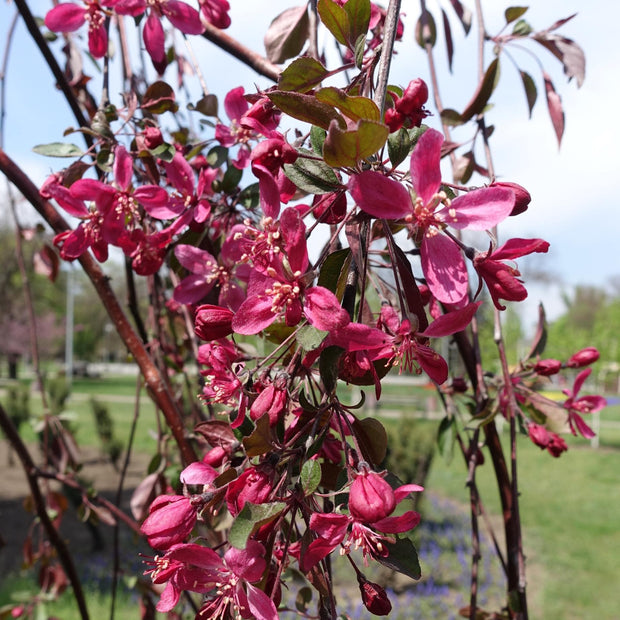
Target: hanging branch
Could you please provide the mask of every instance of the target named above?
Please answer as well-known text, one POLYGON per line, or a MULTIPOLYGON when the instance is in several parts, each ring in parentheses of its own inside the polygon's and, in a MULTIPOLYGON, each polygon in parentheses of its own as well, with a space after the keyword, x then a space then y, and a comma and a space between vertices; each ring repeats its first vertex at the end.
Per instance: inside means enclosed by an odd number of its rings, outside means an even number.
MULTIPOLYGON (((142 341, 131 326, 110 285, 109 279, 89 253, 84 253, 78 260, 89 277, 120 336, 135 359, 143 375, 151 396, 163 413, 170 429, 180 449, 183 461, 188 464, 197 460, 195 452, 187 437, 182 416, 159 371, 149 355, 142 341)), ((68 230, 69 226, 52 205, 41 197, 37 188, 22 170, 8 156, 4 151, 0 148, 0 169, 34 207, 57 234, 68 230)))

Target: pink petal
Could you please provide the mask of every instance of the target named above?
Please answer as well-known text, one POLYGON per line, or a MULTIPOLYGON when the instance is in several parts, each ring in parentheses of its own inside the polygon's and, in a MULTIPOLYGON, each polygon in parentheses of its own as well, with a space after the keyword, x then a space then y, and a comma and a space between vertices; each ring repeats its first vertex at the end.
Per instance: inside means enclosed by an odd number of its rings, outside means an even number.
POLYGON ((143 30, 143 38, 145 45, 147 51, 158 71, 160 70, 160 67, 166 63, 165 46, 165 36, 163 28, 159 19, 154 11, 150 11, 143 30))
POLYGON ((493 260, 506 260, 518 258, 533 253, 547 253, 550 243, 541 239, 533 239, 511 238, 499 248, 492 253, 493 260))
POLYGON ((276 180, 270 171, 264 166, 257 164, 252 164, 252 171, 259 180, 259 189, 260 205, 266 217, 277 218, 280 211, 280 191, 276 180))
POLYGON ((323 538, 328 540, 334 545, 338 544, 343 540, 347 530, 350 518, 345 515, 336 513, 313 513, 310 518, 310 528, 315 531, 323 538))
POLYGON ((581 389, 584 383, 590 375, 592 371, 592 368, 586 368, 579 373, 576 378, 574 383, 573 390, 573 396, 577 395, 581 389))
POLYGON ((570 417, 571 423, 575 425, 580 434, 586 439, 590 439, 596 436, 594 432, 585 422, 580 415, 576 413, 572 413, 570 417))
POLYGON ((113 168, 114 176, 117 186, 125 192, 130 185, 133 174, 133 160, 122 145, 119 145, 115 150, 115 158, 113 168))
POLYGON ((108 6, 113 6, 115 12, 121 15, 128 15, 136 17, 145 12, 146 8, 146 4, 145 0, 122 0, 116 1, 112 0, 105 3, 108 6))
POLYGON ((181 591, 174 585, 172 581, 169 581, 164 589, 156 606, 156 610, 163 613, 170 611, 174 608, 180 599, 181 591))
POLYGON ((164 165, 168 179, 174 186, 178 190, 185 195, 193 195, 195 184, 194 172, 190 165, 181 153, 177 152, 170 163, 165 162, 164 165))
POLYGON ((93 57, 98 58, 104 57, 108 50, 108 40, 106 31, 103 25, 101 27, 90 29, 88 39, 89 50, 93 57))
POLYGON ((394 490, 394 494, 397 505, 400 502, 411 493, 416 492, 420 492, 424 491, 424 487, 416 484, 407 484, 401 486, 394 490))
POLYGON ((136 189, 133 193, 133 197, 152 214, 159 208, 165 209, 168 205, 169 197, 168 193, 161 187, 153 185, 145 185, 136 189))
POLYGON ((250 582, 255 582, 260 580, 266 567, 266 562, 264 558, 265 549, 263 545, 257 541, 253 540, 248 540, 245 549, 239 549, 232 547, 226 552, 224 558, 227 566, 234 574, 243 579, 250 582))
POLYGON ((433 129, 428 128, 418 140, 411 157, 410 162, 410 170, 412 183, 417 195, 421 198, 424 204, 428 204, 435 193, 437 193, 441 185, 441 171, 440 167, 441 149, 444 139, 441 133, 433 129))
POLYGON ((365 212, 377 218, 399 219, 413 212, 413 208, 409 192, 399 183, 375 171, 364 171, 357 175, 352 175, 347 186, 350 193, 357 205, 365 212))
POLYGON ((100 206, 103 205, 108 208, 118 191, 111 186, 94 179, 81 179, 72 184, 70 191, 71 195, 82 200, 91 200, 95 202, 100 206))
POLYGON ((431 323, 427 329, 419 335, 431 338, 437 337, 441 337, 454 334, 466 328, 470 323, 478 308, 483 302, 475 302, 469 304, 463 308, 455 311, 444 314, 431 323))
POLYGON ((432 381, 439 385, 445 382, 448 377, 448 367, 446 361, 435 351, 429 346, 419 344, 416 348, 416 358, 418 363, 422 369, 429 377, 432 381))
POLYGON ((161 4, 161 9, 170 22, 178 29, 187 34, 199 35, 206 30, 200 20, 200 16, 197 10, 185 3, 174 0, 167 0, 167 2, 161 4))
POLYGON ((209 283, 204 275, 189 275, 182 280, 175 288, 173 294, 174 300, 182 304, 194 304, 198 302, 210 292, 217 282, 217 278, 213 278, 209 283))
POLYGON ((205 485, 210 485, 218 475, 215 469, 207 464, 200 462, 194 462, 187 467, 181 472, 180 479, 184 484, 205 485))
POLYGON ((307 290, 305 294, 304 313, 311 324, 319 330, 328 331, 336 330, 345 326, 351 321, 348 312, 342 308, 338 299, 330 290, 320 286, 316 286, 307 290))
POLYGON ((62 3, 53 8, 47 13, 44 21, 47 28, 54 32, 71 32, 76 30, 82 26, 85 22, 86 9, 72 3, 62 3))
POLYGON ((430 289, 437 300, 443 302, 453 304, 459 303, 467 294, 468 280, 465 262, 457 245, 449 238, 441 233, 430 237, 424 236, 421 247, 421 259, 423 271, 430 289))
POLYGON ((339 542, 334 543, 332 541, 321 538, 317 538, 311 542, 306 551, 302 555, 300 561, 300 567, 303 572, 309 572, 315 565, 332 552, 339 542))
POLYGON ((241 86, 230 90, 225 97, 224 103, 224 107, 229 119, 239 121, 245 112, 247 112, 249 105, 244 96, 244 88, 241 86))
POLYGON ((247 602, 253 618, 257 620, 278 620, 279 616, 274 603, 272 599, 268 597, 266 593, 250 584, 246 584, 247 594, 247 602))
POLYGON ((82 200, 72 195, 69 189, 59 184, 50 184, 47 189, 49 196, 55 200, 68 213, 74 217, 83 218, 89 215, 89 212, 82 200))
POLYGON ((471 191, 454 199, 449 207, 445 207, 436 212, 436 216, 442 218, 444 222, 456 229, 487 230, 492 228, 508 217, 514 206, 515 198, 514 192, 506 188, 498 187, 489 187, 471 191))
POLYGON ((385 533, 400 533, 409 531, 415 528, 420 523, 420 514, 414 511, 409 511, 399 516, 385 518, 372 524, 374 528, 385 533))
POLYGON ((272 308, 273 304, 273 298, 265 296, 254 296, 248 298, 242 303, 234 317, 232 323, 233 332, 244 335, 253 335, 258 333, 273 323, 276 319, 278 315, 272 308))
POLYGON ((194 274, 203 275, 212 274, 217 268, 217 260, 208 252, 187 244, 180 244, 175 247, 174 253, 181 265, 194 274))

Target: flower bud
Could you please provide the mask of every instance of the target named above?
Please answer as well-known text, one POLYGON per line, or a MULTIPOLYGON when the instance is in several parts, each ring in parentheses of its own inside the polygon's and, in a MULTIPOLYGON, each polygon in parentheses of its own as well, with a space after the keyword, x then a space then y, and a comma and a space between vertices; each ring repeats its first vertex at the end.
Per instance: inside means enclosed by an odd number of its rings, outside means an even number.
POLYGON ((162 134, 159 128, 151 126, 147 126, 143 131, 144 141, 145 146, 149 149, 154 149, 159 146, 164 142, 162 134))
POLYGON ((358 579, 363 605, 373 614, 379 616, 386 616, 391 612, 392 606, 384 588, 375 583, 368 581, 360 575, 358 579))
POLYGON ((551 435, 547 429, 544 426, 537 424, 532 423, 528 425, 528 433, 530 438, 534 444, 538 446, 542 449, 547 448, 551 440, 551 435))
POLYGON ((597 349, 593 347, 586 347, 571 356, 566 365, 571 368, 580 368, 586 366, 595 362, 599 359, 600 355, 597 349))
POLYGON ((195 318, 195 333, 202 340, 209 341, 225 337, 232 333, 232 321, 234 314, 231 310, 220 306, 208 304, 203 304, 197 310, 195 318))
POLYGON ((349 511, 354 518, 365 523, 374 523, 390 515, 394 510, 396 503, 393 489, 380 475, 374 472, 364 471, 357 476, 351 485, 349 497, 349 511))
POLYGON ((531 201, 531 195, 526 189, 517 183, 509 182, 496 182, 491 185, 493 187, 502 187, 513 190, 515 197, 515 204, 509 216, 514 216, 526 211, 531 201))
POLYGON ((562 364, 559 360, 551 359, 544 359, 546 360, 541 360, 534 365, 534 370, 538 375, 543 376, 550 376, 556 374, 561 370, 562 364))
POLYGON ((550 440, 546 447, 548 451, 553 457, 558 458, 561 454, 563 452, 568 450, 568 447, 564 439, 555 433, 549 432, 550 440))

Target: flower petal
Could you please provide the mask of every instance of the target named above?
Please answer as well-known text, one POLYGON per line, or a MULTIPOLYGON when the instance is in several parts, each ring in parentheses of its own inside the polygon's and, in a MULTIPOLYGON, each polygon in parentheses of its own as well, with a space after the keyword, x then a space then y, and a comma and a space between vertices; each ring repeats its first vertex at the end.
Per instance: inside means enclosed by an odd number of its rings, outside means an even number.
POLYGON ((329 290, 321 286, 316 286, 307 290, 305 294, 304 313, 311 324, 319 330, 330 331, 342 328, 350 322, 350 318, 348 312, 342 308, 336 295, 329 290))
POLYGON ((374 171, 364 171, 357 175, 352 175, 347 186, 350 193, 358 206, 367 213, 377 218, 398 219, 412 213, 413 208, 410 196, 406 188, 398 182, 388 178, 382 174, 374 171))
POLYGON ((467 292, 468 281, 467 272, 464 260, 458 247, 451 239, 441 233, 430 237, 424 236, 421 247, 421 259, 423 271, 430 289, 437 300, 445 303, 456 304, 463 300, 467 292))
POLYGON ((436 216, 442 218, 445 223, 456 229, 485 230, 491 229, 509 216, 514 206, 515 198, 514 192, 506 188, 496 187, 489 187, 471 191, 454 199, 449 207, 445 207, 436 212, 436 216))
POLYGON ((198 35, 204 32, 205 28, 200 20, 200 16, 197 10, 185 3, 174 0, 167 0, 167 2, 161 4, 162 11, 174 26, 186 34, 198 35))
POLYGON ((84 8, 72 3, 63 3, 54 7, 47 13, 44 21, 47 28, 54 32, 71 32, 76 30, 82 26, 85 22, 85 17, 86 11, 84 8))
POLYGON ((410 170, 412 183, 417 195, 421 198, 424 204, 428 204, 434 194, 438 192, 441 184, 441 171, 440 167, 441 149, 444 139, 441 133, 433 129, 427 129, 418 140, 411 157, 410 162, 410 170))

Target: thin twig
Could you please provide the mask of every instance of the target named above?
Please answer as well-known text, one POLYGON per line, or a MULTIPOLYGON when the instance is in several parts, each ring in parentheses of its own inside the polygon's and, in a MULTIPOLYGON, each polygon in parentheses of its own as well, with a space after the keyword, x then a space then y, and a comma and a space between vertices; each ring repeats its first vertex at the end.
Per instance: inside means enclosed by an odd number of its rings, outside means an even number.
POLYGON ((377 85, 374 97, 374 101, 380 109, 382 118, 385 108, 385 100, 387 89, 390 68, 400 12, 401 0, 390 0, 387 10, 385 22, 385 28, 378 68, 378 76, 377 85))

